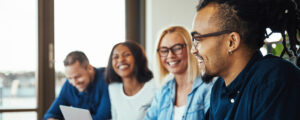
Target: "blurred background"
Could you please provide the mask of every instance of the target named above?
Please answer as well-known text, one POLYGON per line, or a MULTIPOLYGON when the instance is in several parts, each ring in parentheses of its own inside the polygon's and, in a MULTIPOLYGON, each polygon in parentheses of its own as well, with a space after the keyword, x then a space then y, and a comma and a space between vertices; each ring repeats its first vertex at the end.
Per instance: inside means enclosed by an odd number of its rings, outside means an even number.
MULTIPOLYGON (((145 47, 150 67, 152 66, 153 56, 155 51, 154 47, 156 40, 162 29, 172 25, 182 25, 190 31, 198 0, 116 0, 112 1, 94 0, 0 0, 0 82, 0 120, 41 120, 54 99, 59 93, 61 87, 65 80, 63 60, 68 53, 74 50, 79 50, 85 52, 93 66, 98 67, 105 67, 108 61, 108 57, 113 45, 126 40, 136 41, 145 47)), ((264 55, 271 53, 279 56, 283 48, 280 34, 273 34, 266 40, 266 44, 261 50, 264 55)), ((283 58, 294 61, 286 56, 283 58)))

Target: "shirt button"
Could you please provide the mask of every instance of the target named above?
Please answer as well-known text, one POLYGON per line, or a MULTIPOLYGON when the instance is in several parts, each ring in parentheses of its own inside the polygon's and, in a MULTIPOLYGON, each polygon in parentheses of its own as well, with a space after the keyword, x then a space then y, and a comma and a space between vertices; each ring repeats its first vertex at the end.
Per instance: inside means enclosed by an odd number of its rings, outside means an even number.
POLYGON ((238 95, 240 92, 241 91, 237 91, 238 95))
POLYGON ((236 102, 235 101, 233 98, 229 101, 232 103, 236 102))

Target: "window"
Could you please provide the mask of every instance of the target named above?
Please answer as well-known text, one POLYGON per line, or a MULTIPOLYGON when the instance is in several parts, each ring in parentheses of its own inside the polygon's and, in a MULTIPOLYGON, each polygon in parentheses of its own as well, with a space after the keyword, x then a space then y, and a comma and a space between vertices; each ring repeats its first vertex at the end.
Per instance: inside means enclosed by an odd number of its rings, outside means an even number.
POLYGON ((33 120, 42 119, 44 114, 53 100, 54 90, 54 74, 58 80, 56 88, 58 92, 63 82, 59 80, 64 80, 63 65, 63 60, 68 53, 74 50, 80 50, 86 53, 90 60, 91 64, 97 67, 102 67, 106 66, 110 50, 114 44, 125 40, 125 1, 109 1, 89 0, 85 1, 71 0, 58 1, 50 0, 0 0, 0 38, 1 42, 0 47, 0 53, 1 57, 0 62, 0 120, 21 120, 28 119, 33 120), (55 59, 56 75, 52 66, 53 56, 53 47, 55 50, 55 59), (55 17, 52 15, 55 11, 55 17), (55 44, 52 44, 55 40, 55 44))
POLYGON ((36 75, 37 71, 37 34, 38 30, 37 23, 38 18, 37 15, 37 0, 0 0, 0 38, 1 42, 0 47, 0 53, 1 57, 0 62, 0 110, 4 110, 11 109, 9 110, 23 111, 19 109, 23 109, 25 111, 32 111, 30 112, 18 112, 15 114, 10 112, 8 113, 4 112, 0 114, 0 120, 17 120, 20 118, 16 118, 23 116, 22 119, 30 119, 32 120, 37 119, 36 113, 37 111, 37 97, 36 93, 37 83, 36 75))
POLYGON ((56 95, 58 95, 61 87, 65 81, 63 60, 69 52, 76 50, 82 51, 86 54, 89 59, 90 63, 95 67, 106 67, 108 60, 109 55, 112 48, 115 44, 120 42, 125 41, 125 0, 112 1, 92 0, 87 0, 83 2, 78 0, 56 0, 55 3, 55 56, 56 85, 56 95))

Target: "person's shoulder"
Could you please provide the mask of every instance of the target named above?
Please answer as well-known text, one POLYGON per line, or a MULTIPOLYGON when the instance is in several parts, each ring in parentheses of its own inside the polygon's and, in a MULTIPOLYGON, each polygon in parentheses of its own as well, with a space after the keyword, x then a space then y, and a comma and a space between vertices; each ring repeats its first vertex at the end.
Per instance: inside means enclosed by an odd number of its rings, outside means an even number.
MULTIPOLYGON (((225 85, 224 79, 221 77, 215 77, 216 80, 215 81, 213 85, 211 90, 212 94, 216 94, 222 91, 223 91, 223 89, 225 85)), ((213 95, 212 97, 214 97, 213 95)))
POLYGON ((73 85, 72 86, 68 79, 67 78, 61 89, 62 90, 67 90, 76 89, 73 85))
MULTIPOLYGON (((157 89, 159 90, 156 90, 154 98, 154 102, 155 100, 157 105, 156 106, 160 108, 158 109, 164 108, 168 106, 169 105, 164 103, 168 103, 172 101, 171 88, 173 87, 171 87, 173 82, 175 81, 171 82, 173 81, 171 80, 169 81, 160 88, 157 89)), ((174 86, 175 88, 175 85, 174 86)))
POLYGON ((167 90, 171 88, 172 88, 173 85, 175 85, 175 79, 174 78, 172 79, 167 82, 166 83, 166 84, 162 86, 162 90, 167 90))
POLYGON ((265 68, 267 69, 275 68, 280 69, 296 69, 300 70, 299 69, 297 66, 290 62, 284 59, 277 56, 271 55, 267 55, 265 56, 259 61, 259 65, 262 67, 269 66, 265 68))
POLYGON ((109 91, 114 91, 118 90, 122 87, 122 83, 118 82, 114 82, 112 83, 111 83, 108 85, 109 91))
POLYGON ((148 96, 151 98, 154 96, 159 89, 157 85, 153 79, 150 80, 145 83, 143 88, 142 89, 143 94, 147 94, 145 95, 148 96))
POLYGON ((122 92, 121 88, 122 90, 122 83, 110 83, 108 87, 109 94, 111 101, 112 102, 118 99, 120 99, 120 98, 122 95, 121 90, 122 92))
POLYGON ((162 97, 170 95, 171 92, 173 87, 175 88, 175 80, 173 79, 171 80, 170 80, 164 85, 160 88, 161 89, 157 91, 156 95, 162 97))
POLYGON ((268 56, 265 56, 261 59, 255 64, 254 65, 254 69, 252 70, 262 74, 273 75, 271 74, 282 75, 289 75, 298 74, 300 73, 300 69, 297 66, 290 62, 279 57, 271 55, 266 55, 268 56), (289 72, 292 71, 294 72, 289 72))
POLYGON ((94 68, 95 70, 95 76, 94 80, 98 82, 96 84, 100 85, 104 85, 107 86, 107 83, 105 81, 105 68, 103 67, 99 67, 101 68, 94 68))
POLYGON ((57 98, 61 99, 68 100, 71 98, 70 95, 72 96, 77 94, 79 93, 78 89, 69 83, 68 79, 67 79, 60 90, 59 97, 55 98, 57 99, 57 98))
POLYGON ((105 73, 105 67, 98 67, 100 68, 95 68, 97 73, 105 73))
POLYGON ((154 80, 152 79, 148 81, 145 83, 145 87, 146 85, 149 89, 153 90, 157 90, 158 88, 158 87, 154 80))
POLYGON ((300 79, 300 70, 297 66, 290 62, 279 57, 271 55, 266 55, 268 56, 265 56, 257 62, 254 66, 249 74, 254 74, 252 75, 255 80, 254 83, 261 86, 260 84, 273 84, 275 83, 280 84, 284 84, 287 82, 291 82, 295 80, 300 79))

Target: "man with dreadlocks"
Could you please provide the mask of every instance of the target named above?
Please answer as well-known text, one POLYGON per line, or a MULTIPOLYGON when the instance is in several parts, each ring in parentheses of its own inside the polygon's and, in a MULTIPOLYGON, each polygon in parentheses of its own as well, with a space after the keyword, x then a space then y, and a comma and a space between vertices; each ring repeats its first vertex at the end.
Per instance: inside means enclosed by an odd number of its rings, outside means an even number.
POLYGON ((300 119, 300 69, 293 64, 281 58, 270 55, 263 56, 259 50, 264 43, 266 28, 270 28, 273 32, 280 32, 284 34, 287 31, 291 48, 285 51, 291 51, 292 55, 297 55, 297 49, 296 45, 299 44, 296 37, 297 32, 300 26, 299 13, 299 9, 296 2, 291 0, 204 0, 199 3, 193 25, 193 30, 192 35, 194 43, 192 53, 197 57, 203 78, 209 78, 212 76, 220 76, 212 88, 210 109, 206 117, 210 119, 220 120, 227 119, 231 120, 260 119, 300 119))

